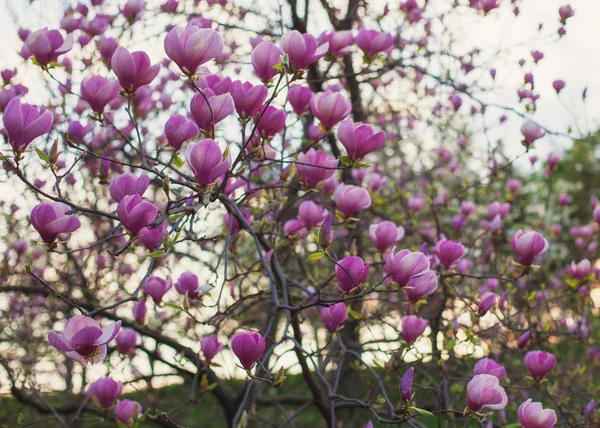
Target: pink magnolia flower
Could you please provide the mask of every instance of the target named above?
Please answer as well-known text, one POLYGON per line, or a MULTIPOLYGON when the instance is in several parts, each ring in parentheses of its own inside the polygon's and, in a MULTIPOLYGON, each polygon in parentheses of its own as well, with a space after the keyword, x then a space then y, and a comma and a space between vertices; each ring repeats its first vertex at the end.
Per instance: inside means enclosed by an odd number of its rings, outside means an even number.
POLYGON ((261 334, 254 332, 237 332, 231 340, 230 345, 232 351, 239 360, 243 368, 247 370, 251 370, 264 351, 265 347, 265 340, 261 334))
POLYGON ((527 146, 531 146, 536 140, 541 138, 545 135, 545 131, 538 125, 532 122, 533 121, 526 120, 521 127, 521 132, 524 138, 524 141, 527 146))
POLYGON ((102 113, 107 105, 115 99, 119 92, 119 82, 115 80, 111 80, 99 75, 94 75, 83 80, 81 84, 81 96, 90 106, 95 113, 102 113))
POLYGON ((111 64, 111 68, 116 75, 122 87, 126 92, 133 93, 141 86, 150 84, 156 77, 160 70, 160 64, 151 65, 149 56, 144 51, 138 51, 130 53, 127 49, 120 47, 112 54, 111 64))
POLYGON ((475 365, 473 371, 473 375, 486 374, 494 376, 501 380, 506 376, 506 371, 504 367, 493 360, 488 358, 484 358, 479 360, 475 365))
POLYGON ((62 333, 50 332, 48 334, 49 343, 55 348, 66 353, 69 358, 80 363, 85 366, 89 363, 94 364, 103 360, 106 356, 107 348, 106 344, 115 338, 119 331, 121 325, 121 321, 111 324, 103 328, 92 318, 82 315, 77 315, 68 320, 62 333))
POLYGON ((329 49, 329 45, 327 42, 317 47, 317 42, 313 35, 307 34, 302 34, 295 30, 294 30, 283 35, 280 42, 281 51, 287 55, 289 64, 297 69, 305 69, 313 63, 317 61, 325 55, 329 49))
POLYGON ((401 226, 398 227, 390 221, 382 221, 382 222, 370 225, 369 227, 368 234, 378 251, 382 253, 386 251, 390 247, 403 238, 405 234, 405 229, 401 226))
POLYGON ((532 331, 528 330, 519 337, 517 344, 519 349, 523 349, 531 339, 532 335, 532 331))
POLYGON ((528 399, 519 406, 518 411, 518 418, 523 428, 551 428, 555 426, 557 422, 557 417, 555 411, 550 409, 543 409, 542 403, 538 402, 532 402, 532 399, 528 399))
POLYGON ((324 208, 312 201, 304 201, 299 205, 298 212, 298 219, 302 221, 303 225, 308 228, 312 228, 320 225, 329 213, 324 208))
POLYGON ((453 241, 446 239, 438 241, 435 247, 435 253, 441 264, 447 268, 450 268, 454 264, 464 255, 465 249, 461 243, 453 241))
POLYGON ((495 201, 489 205, 487 213, 489 218, 494 218, 498 215, 502 220, 507 216, 510 210, 510 203, 502 203, 495 201))
POLYGON ((194 299, 198 298, 201 294, 207 291, 213 287, 209 286, 201 286, 198 279, 197 275, 193 274, 189 272, 185 272, 180 275, 179 279, 175 282, 175 288, 178 293, 182 295, 187 295, 190 299, 194 299))
POLYGON ((378 54, 386 51, 392 48, 394 40, 393 34, 383 33, 376 30, 369 30, 363 27, 361 27, 355 39, 357 45, 368 57, 373 58, 378 54))
POLYGON ((476 374, 467 385, 467 407, 472 411, 479 412, 485 408, 492 410, 501 410, 506 406, 508 399, 503 387, 499 383, 499 379, 495 376, 487 374, 476 374))
POLYGON ((349 256, 337 262, 335 269, 335 273, 340 288, 345 292, 349 292, 358 286, 367 278, 370 267, 369 263, 365 264, 362 258, 355 256, 349 256))
POLYGON ((281 56, 282 54, 279 48, 271 42, 261 42, 252 50, 251 59, 255 75, 264 82, 269 82, 279 71, 274 67, 281 62, 281 56))
POLYGON ((223 349, 224 345, 219 342, 217 337, 211 336, 206 336, 201 339, 200 344, 202 352, 206 360, 209 364, 219 352, 223 349))
POLYGON ((15 151, 24 150, 36 138, 50 132, 54 121, 52 113, 44 108, 28 104, 22 103, 17 96, 9 101, 4 110, 3 122, 9 143, 15 151))
POLYGON ((329 43, 329 47, 327 53, 336 56, 340 56, 347 55, 350 51, 350 47, 354 41, 354 37, 351 31, 347 30, 341 31, 334 31, 324 32, 320 35, 318 40, 320 44, 329 43))
POLYGON ((321 123, 322 126, 326 129, 331 129, 339 122, 346 118, 352 110, 352 106, 349 100, 339 92, 334 92, 328 89, 324 92, 320 92, 314 95, 311 106, 313 113, 321 123))
POLYGON ((358 122, 354 123, 351 119, 347 119, 339 125, 337 133, 338 138, 347 151, 349 157, 353 160, 362 159, 368 154, 376 151, 385 145, 385 134, 383 131, 375 132, 371 126, 358 122))
POLYGON ((409 211, 413 212, 417 212, 421 210, 424 206, 426 201, 426 196, 423 194, 417 194, 419 195, 412 196, 408 198, 407 203, 407 207, 409 211))
POLYGON ((572 277, 581 281, 589 277, 591 273, 591 262, 587 259, 585 259, 576 264, 573 260, 569 268, 568 272, 572 277))
POLYGON ((125 4, 121 9, 121 12, 125 18, 132 22, 140 18, 142 14, 145 4, 144 0, 128 0, 125 4))
POLYGON ((340 184, 334 192, 334 199, 336 204, 337 210, 341 212, 346 217, 351 217, 356 212, 369 208, 372 202, 371 197, 366 189, 352 185, 340 184))
POLYGON ((386 255, 386 262, 384 266, 384 272, 390 275, 390 278, 401 287, 408 285, 411 279, 423 275, 429 271, 430 263, 426 255, 420 252, 411 252, 408 248, 395 253, 395 247, 386 255))
POLYGON ((558 79, 553 81, 552 85, 557 94, 559 94, 565 86, 565 81, 563 80, 558 79))
POLYGON ((68 52, 72 49, 73 43, 73 39, 71 33, 64 39, 59 30, 49 30, 45 28, 29 34, 26 40, 26 46, 28 51, 40 65, 47 65, 53 62, 57 62, 59 56, 68 52))
POLYGON ((114 412, 115 419, 116 419, 127 426, 129 426, 142 416, 143 410, 142 406, 138 402, 131 400, 128 399, 119 401, 115 407, 114 412))
POLYGON ((253 86, 250 82, 242 82, 237 80, 231 83, 230 93, 235 105, 236 111, 240 117, 244 118, 253 117, 262 111, 264 101, 266 100, 268 94, 268 90, 266 86, 262 85, 253 86))
POLYGON ((200 93, 196 94, 192 99, 190 105, 190 109, 192 117, 200 129, 209 131, 217 124, 233 113, 234 109, 234 103, 233 99, 229 93, 217 95, 210 89, 203 89, 204 95, 200 93))
POLYGON ((135 355, 135 349, 137 344, 138 338, 138 334, 133 328, 125 328, 121 329, 115 339, 118 351, 122 353, 131 356, 135 355))
POLYGON ((556 364, 556 358, 550 353, 542 351, 531 351, 526 354, 524 358, 524 362, 525 366, 535 380, 540 380, 548 373, 553 369, 556 364))
POLYGON ((154 300, 155 304, 159 304, 166 293, 172 286, 172 282, 170 278, 166 279, 161 278, 153 275, 149 275, 143 282, 142 289, 146 295, 150 296, 154 300))
POLYGON ((42 203, 35 206, 32 210, 30 217, 31 222, 33 226, 38 232, 45 243, 52 244, 57 238, 60 233, 70 233, 76 231, 82 225, 77 217, 78 216, 66 214, 72 209, 67 205, 60 202, 53 202, 51 203, 42 203))
POLYGON ((313 98, 313 94, 312 90, 308 87, 299 85, 294 85, 289 87, 288 92, 287 99, 296 114, 299 115, 305 114, 309 109, 313 98))
POLYGON ((127 171, 126 173, 115 176, 111 181, 109 185, 109 191, 111 196, 116 202, 120 202, 125 196, 136 194, 142 197, 148 187, 150 182, 150 179, 145 173, 138 177, 127 171))
POLYGON ((169 225, 168 221, 164 221, 156 227, 152 228, 145 227, 141 230, 139 239, 138 240, 144 247, 150 251, 154 251, 160 243, 162 243, 164 239, 166 231, 169 225))
POLYGON ((191 25, 184 29, 178 28, 174 28, 166 35, 164 43, 164 48, 168 57, 176 63, 185 74, 195 74, 199 66, 217 57, 223 53, 224 47, 224 43, 222 35, 213 29, 207 28, 200 28, 195 25, 191 25))
POLYGON ((260 137, 264 139, 268 139, 273 137, 284 130, 285 127, 286 115, 284 111, 273 106, 269 105, 255 117, 256 128, 260 137))
POLYGON ((566 5, 559 8, 559 12, 560 20, 561 24, 565 25, 568 18, 574 16, 574 11, 570 5, 566 5))
POLYGON ((347 316, 347 309, 346 305, 342 302, 341 302, 328 307, 324 307, 320 309, 320 315, 323 322, 327 330, 332 333, 338 331, 341 325, 346 320, 347 316))
POLYGON ((144 200, 136 192, 136 194, 124 196, 119 203, 117 209, 117 216, 125 228, 134 236, 138 236, 143 228, 149 225, 156 217, 158 213, 158 210, 155 205, 148 201, 144 200))
POLYGON ((422 275, 412 277, 408 282, 404 290, 407 297, 412 303, 416 303, 420 300, 436 291, 438 286, 438 276, 434 271, 428 270, 422 275))
POLYGON ((182 115, 177 114, 170 117, 165 124, 164 131, 165 138, 166 138, 169 145, 177 150, 181 148, 184 142, 199 135, 200 130, 194 121, 188 119, 182 115))
POLYGON ((316 187, 319 183, 327 179, 333 175, 338 165, 338 161, 334 156, 321 151, 316 151, 312 148, 305 153, 300 153, 297 159, 298 163, 296 169, 304 185, 310 188, 316 187))
POLYGON ((229 170, 232 161, 230 155, 224 160, 221 150, 216 142, 211 139, 205 139, 195 143, 189 143, 186 149, 185 157, 189 165, 193 172, 196 182, 202 186, 208 186, 224 175, 229 170))
POLYGON ((531 266, 539 255, 544 254, 547 250, 549 245, 546 239, 542 237, 539 233, 532 231, 525 231, 519 230, 512 236, 511 243, 512 247, 520 264, 527 266, 531 266))
POLYGON ((414 315, 410 315, 402 318, 402 335, 408 344, 414 343, 424 332, 428 325, 428 321, 422 318, 420 318, 414 315))
POLYGON ((91 398, 96 398, 101 407, 110 408, 118 398, 121 395, 123 384, 120 382, 115 381, 109 377, 99 379, 92 384, 87 391, 87 396, 91 398))

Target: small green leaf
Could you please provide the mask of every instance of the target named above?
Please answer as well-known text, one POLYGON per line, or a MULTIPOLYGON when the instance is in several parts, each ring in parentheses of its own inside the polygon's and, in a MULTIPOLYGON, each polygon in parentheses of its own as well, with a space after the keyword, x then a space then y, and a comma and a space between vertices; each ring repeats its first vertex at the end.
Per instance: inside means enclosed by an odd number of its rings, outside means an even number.
POLYGON ((521 424, 519 423, 514 423, 506 425, 505 426, 504 428, 520 428, 521 426, 521 424))
POLYGON ((349 156, 341 156, 338 158, 341 163, 345 166, 352 166, 353 163, 349 156))
POLYGON ((309 262, 315 261, 321 259, 324 255, 324 253, 322 252, 318 252, 311 254, 307 259, 308 263, 309 262))
POLYGON ((187 312, 183 307, 174 303, 170 302, 164 302, 164 305, 169 307, 173 308, 182 312, 187 312))
POLYGON ((49 156, 45 153, 36 147, 35 150, 38 155, 40 158, 41 159, 46 162, 49 162, 49 156))
POLYGON ((227 147, 223 153, 222 157, 222 161, 225 161, 227 158, 229 154, 229 147, 227 147))
POLYGON ((363 320, 362 316, 358 313, 350 309, 348 309, 348 315, 349 315, 356 320, 363 320))
POLYGON ((3 161, 9 158, 11 156, 5 155, 0 155, 0 161, 3 161))
POLYGON ((432 413, 426 410, 419 408, 415 407, 411 407, 411 409, 415 411, 421 415, 426 416, 434 416, 432 413))
POLYGON ((178 168, 180 168, 184 165, 184 161, 178 156, 176 156, 173 160, 174 165, 178 168))
POLYGON ((153 258, 157 258, 163 255, 164 253, 164 251, 162 250, 158 250, 148 254, 148 257, 153 258))

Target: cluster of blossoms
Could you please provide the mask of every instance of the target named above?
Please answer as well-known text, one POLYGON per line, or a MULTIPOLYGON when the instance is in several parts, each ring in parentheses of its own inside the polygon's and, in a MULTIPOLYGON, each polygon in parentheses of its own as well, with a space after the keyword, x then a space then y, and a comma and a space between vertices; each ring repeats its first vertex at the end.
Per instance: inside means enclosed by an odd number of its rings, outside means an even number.
MULTIPOLYGON (((136 428, 148 414, 166 425, 201 394, 215 394, 230 426, 243 426, 251 418, 263 420, 258 407, 271 405, 268 386, 285 390, 285 371, 299 370, 309 396, 298 401, 281 394, 282 426, 299 417, 305 407, 289 412, 287 402, 317 409, 328 426, 355 425, 375 415, 378 423, 402 424, 433 411, 447 420, 505 426, 509 417, 526 428, 551 428, 560 423, 596 423, 596 402, 590 401, 584 409, 564 410, 571 398, 562 393, 573 357, 560 347, 587 347, 592 366, 600 359, 593 323, 598 314, 593 295, 600 273, 595 265, 600 208, 597 199, 583 216, 588 223, 563 230, 565 215, 577 201, 566 186, 542 201, 531 196, 533 185, 511 165, 555 134, 532 118, 540 98, 529 70, 517 91, 522 150, 514 160, 499 148, 487 151, 489 172, 473 171, 481 162, 462 121, 470 105, 472 116, 488 114, 472 89, 470 72, 481 67, 477 49, 467 54, 448 53, 457 69, 440 74, 419 59, 431 59, 438 20, 445 25, 427 1, 405 0, 376 16, 358 1, 345 18, 325 1, 321 2, 333 27, 316 36, 308 33, 293 4, 293 26, 281 32, 258 30, 246 51, 237 35, 255 12, 222 0, 165 1, 155 10, 143 0, 122 1, 114 11, 100 0, 68 8, 58 29, 20 30, 21 56, 49 81, 57 101, 25 103, 36 95, 18 81, 23 73, 4 69, 0 100, 5 144, 2 157, 7 182, 38 198, 5 206, 9 237, 0 278, 7 283, 9 324, 25 326, 6 342, 37 341, 35 346, 24 345, 26 370, 50 347, 83 366, 100 365, 111 372, 87 386, 86 370, 81 389, 88 395, 72 421, 76 425, 82 412, 98 413, 86 400, 123 425, 136 428), (167 413, 158 402, 127 399, 129 380, 117 381, 116 360, 131 363, 130 383, 152 385, 154 375, 189 380, 188 400, 167 413), (124 36, 154 18, 169 20, 159 49, 129 50, 132 42, 124 36), (418 126, 425 124, 441 132, 439 148, 426 152, 418 126), (231 375, 247 377, 242 393, 230 391, 226 384, 231 375), (398 95, 403 85, 425 105, 405 105, 398 95), (533 222, 530 209, 545 205, 543 217, 533 222), (397 404, 385 390, 392 384, 401 394, 397 404), (388 24, 400 20, 419 36, 388 24), (430 401, 420 390, 435 391, 436 400, 430 401), (579 252, 565 261, 565 247, 579 252)), ((499 0, 471 0, 454 5, 483 18, 509 6, 518 15, 517 1, 504 5, 499 0)), ((551 184, 564 161, 552 152, 539 175, 551 184)), ((563 5, 557 15, 561 37, 574 9, 563 5)), ((519 66, 532 68, 542 61, 545 53, 535 50, 519 66)), ((559 78, 552 83, 554 97, 569 89, 559 78)), ((9 371, 12 387, 27 385, 9 371)), ((529 158, 532 169, 539 160, 534 153, 529 158)), ((495 68, 485 78, 496 80, 495 68)))

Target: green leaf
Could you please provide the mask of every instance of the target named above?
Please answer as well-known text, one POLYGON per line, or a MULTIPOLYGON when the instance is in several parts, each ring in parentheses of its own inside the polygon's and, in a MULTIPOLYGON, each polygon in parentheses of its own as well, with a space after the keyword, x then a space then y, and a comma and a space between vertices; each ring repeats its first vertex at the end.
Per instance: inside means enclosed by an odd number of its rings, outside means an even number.
POLYGON ((0 161, 3 161, 11 157, 7 155, 0 155, 0 161))
POLYGON ((322 252, 318 252, 311 254, 307 259, 308 263, 309 262, 315 261, 321 259, 324 255, 324 253, 322 252))
POLYGON ((521 426, 521 424, 519 423, 514 423, 506 425, 505 426, 504 428, 520 428, 521 426))
POLYGON ((178 156, 176 156, 173 160, 174 165, 178 168, 180 168, 184 165, 184 161, 178 156))
POLYGON ((46 162, 49 162, 49 156, 45 153, 36 147, 35 150, 38 155, 40 158, 41 159, 46 162))
POLYGON ((229 154, 229 147, 227 147, 223 153, 222 157, 222 161, 225 161, 227 158, 229 154))
POLYGON ((356 320, 363 320, 363 317, 358 313, 350 309, 348 309, 348 315, 349 315, 356 320))
POLYGON ((158 250, 148 254, 148 257, 153 258, 157 258, 163 255, 164 253, 164 251, 162 250, 158 250))
POLYGON ((411 409, 415 411, 421 415, 426 416, 434 416, 432 413, 426 410, 419 408, 415 407, 411 407, 411 409))
POLYGON ((171 307, 182 312, 187 313, 187 311, 181 306, 171 302, 164 302, 164 305, 170 307, 171 307))
POLYGON ((341 163, 345 166, 352 166, 353 162, 350 158, 349 156, 341 156, 338 158, 341 163))

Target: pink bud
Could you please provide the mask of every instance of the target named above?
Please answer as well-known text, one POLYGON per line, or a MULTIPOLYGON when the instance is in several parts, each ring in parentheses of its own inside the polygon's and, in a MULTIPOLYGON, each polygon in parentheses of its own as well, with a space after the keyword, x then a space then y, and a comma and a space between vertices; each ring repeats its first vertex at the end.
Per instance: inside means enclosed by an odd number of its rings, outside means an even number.
POLYGON ((144 281, 142 285, 142 289, 146 295, 150 296, 154 300, 155 304, 159 304, 166 293, 172 286, 172 282, 170 278, 166 279, 161 278, 153 275, 149 275, 144 281))
POLYGON ((484 316, 496 303, 497 297, 494 292, 489 291, 483 294, 479 303, 478 308, 478 316, 484 316))
POLYGON ((521 127, 521 132, 524 138, 524 141, 527 146, 531 146, 536 140, 541 138, 545 135, 545 131, 538 125, 528 120, 526 120, 521 127))
POLYGON ((410 315, 402 318, 402 335, 408 344, 414 343, 424 332, 428 325, 428 321, 424 319, 417 317, 414 315, 410 315))
POLYGON ((349 292, 361 284, 367 277, 369 272, 370 264, 365 264, 362 258, 355 256, 349 256, 339 261, 336 265, 335 270, 335 274, 338 280, 339 286, 344 292, 349 292))
POLYGON ((525 356, 524 360, 524 364, 527 369, 535 380, 540 380, 553 369, 556 364, 556 358, 551 354, 546 352, 540 351, 529 351, 525 356))
POLYGON ((164 134, 169 145, 177 150, 181 148, 184 142, 197 136, 200 131, 197 125, 192 121, 181 115, 177 114, 170 117, 165 124, 164 130, 164 134))
POLYGON ((133 316, 136 322, 143 324, 145 320, 145 317, 147 313, 146 301, 145 297, 134 303, 133 308, 133 316))
POLYGON ((513 236, 511 240, 511 245, 520 264, 530 267, 538 256, 545 253, 548 248, 548 241, 538 233, 533 231, 526 231, 518 230, 513 236))
POLYGON ((361 27, 355 39, 356 44, 368 57, 373 58, 378 54, 386 51, 392 48, 394 40, 393 35, 388 33, 383 33, 376 30, 368 30, 363 27, 361 27))
POLYGON ((435 249, 435 253, 441 264, 447 268, 450 268, 454 264, 464 255, 465 249, 461 243, 445 239, 437 242, 435 249))
POLYGON ((239 360, 243 368, 247 370, 251 370, 264 351, 265 347, 265 340, 259 333, 253 332, 237 332, 231 340, 230 345, 232 351, 239 360))
POLYGON ((252 50, 251 59, 255 75, 264 82, 269 82, 279 71, 274 67, 281 62, 281 52, 277 46, 271 42, 261 42, 252 50))
POLYGON ((349 100, 340 93, 327 90, 324 92, 320 92, 314 95, 311 106, 313 112, 322 125, 326 129, 331 129, 339 122, 347 117, 352 110, 352 106, 349 100))
POLYGON ((305 201, 300 204, 298 211, 298 217, 307 228, 312 228, 317 226, 321 224, 325 218, 329 213, 319 205, 312 201, 305 201))
POLYGON ((121 382, 117 382, 108 377, 99 379, 90 386, 87 392, 88 397, 92 397, 97 399, 100 406, 107 408, 111 407, 121 394, 123 385, 121 382))
POLYGON ((288 94, 287 99, 296 114, 299 115, 305 114, 309 109, 313 98, 313 94, 310 88, 304 86, 298 85, 292 85, 288 90, 288 94))
POLYGON ((138 402, 131 400, 128 399, 119 401, 115 407, 114 412, 115 419, 116 419, 127 426, 129 426, 140 418, 142 415, 143 408, 138 402))
POLYGON ((384 266, 384 272, 390 275, 391 279, 402 287, 406 286, 412 278, 424 275, 429 269, 430 263, 426 255, 421 252, 412 252, 407 249, 395 253, 395 247, 386 255, 386 262, 384 266))
POLYGON ((401 380, 401 388, 400 388, 403 401, 410 401, 412 398, 414 367, 410 367, 403 376, 401 380))
POLYGON ((111 181, 109 185, 109 191, 111 196, 116 202, 120 202, 125 196, 137 194, 142 197, 149 185, 150 179, 146 174, 142 174, 140 177, 136 177, 133 173, 128 172, 123 174, 115 176, 111 181))
POLYGON ((284 130, 285 126, 286 115, 284 111, 273 106, 270 105, 254 119, 259 136, 264 139, 268 139, 273 137, 284 130))
POLYGON ((200 344, 202 352, 206 360, 209 364, 219 352, 223 349, 224 345, 219 342, 217 337, 211 336, 206 336, 201 339, 200 344))
POLYGON ((436 291, 438 286, 438 277, 434 271, 428 270, 422 275, 412 277, 408 282, 404 290, 407 297, 412 303, 416 303, 420 300, 436 291))
POLYGON ((341 302, 328 307, 324 307, 320 309, 320 315, 323 322, 326 328, 329 332, 334 333, 339 329, 342 323, 346 320, 347 316, 347 308, 345 304, 341 302))
POLYGON ((234 103, 233 99, 229 93, 217 95, 210 89, 203 89, 204 94, 198 93, 191 99, 190 108, 191 114, 194 120, 201 130, 210 131, 217 124, 233 113, 234 109, 234 103))
POLYGON ((121 329, 115 340, 116 340, 117 349, 122 353, 131 356, 135 355, 135 349, 137 344, 138 338, 138 334, 133 328, 125 328, 121 329))
POLYGON ((332 55, 339 56, 347 55, 350 51, 349 49, 354 41, 354 37, 351 31, 346 30, 344 31, 339 31, 323 32, 319 37, 319 44, 329 43, 328 53, 332 55))

